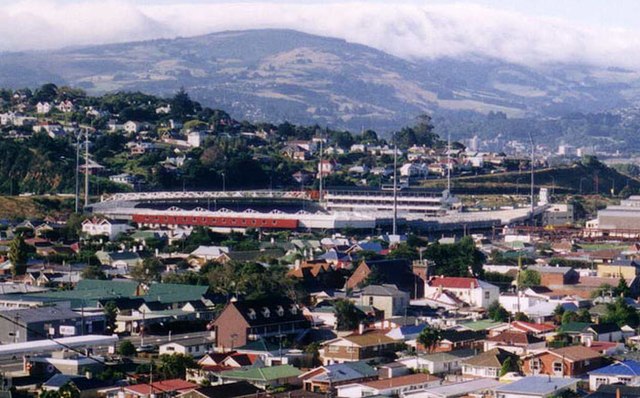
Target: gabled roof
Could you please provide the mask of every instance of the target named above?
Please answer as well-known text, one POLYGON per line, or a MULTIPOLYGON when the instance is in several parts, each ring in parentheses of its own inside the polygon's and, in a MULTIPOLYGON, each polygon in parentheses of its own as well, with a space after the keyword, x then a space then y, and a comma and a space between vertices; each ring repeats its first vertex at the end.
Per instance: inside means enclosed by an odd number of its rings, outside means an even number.
MULTIPOLYGON (((382 344, 391 344, 395 342, 395 341, 384 334, 375 332, 371 332, 360 335, 353 335, 347 336, 333 340, 336 341, 342 339, 350 342, 354 345, 361 347, 367 347, 374 346, 382 344)), ((333 341, 328 341, 327 344, 329 344, 333 341)))
POLYGON ((528 331, 536 333, 542 333, 551 332, 556 329, 556 325, 546 324, 542 324, 527 322, 519 321, 515 321, 510 324, 515 329, 524 331, 528 331))
POLYGON ((396 296, 404 293, 399 290, 397 286, 393 284, 383 284, 381 285, 369 285, 364 288, 361 293, 362 295, 381 296, 396 296))
POLYGON ((582 346, 569 346, 546 351, 558 357, 560 357, 573 362, 577 361, 581 361, 599 358, 602 356, 600 353, 588 347, 582 346))
POLYGON ((602 375, 621 376, 625 376, 636 377, 640 376, 640 362, 633 360, 625 360, 620 362, 614 363, 605 367, 589 372, 590 375, 602 375))
POLYGON ((243 317, 248 324, 252 326, 281 323, 285 322, 306 321, 306 319, 293 301, 284 298, 279 299, 265 300, 251 300, 231 302, 225 310, 229 307, 235 307, 243 317))
POLYGON ((564 389, 573 386, 579 381, 578 379, 558 377, 538 376, 528 376, 509 384, 501 386, 495 389, 496 392, 538 396, 546 396, 551 395, 556 391, 564 389))
POLYGON ((225 371, 220 373, 221 378, 241 380, 251 381, 266 382, 279 379, 297 377, 302 373, 299 369, 291 365, 277 365, 279 366, 243 368, 225 371))
POLYGON ((137 282, 129 281, 101 280, 84 279, 79 281, 74 290, 81 290, 96 291, 96 290, 112 292, 116 295, 126 297, 135 296, 137 292, 139 284, 137 282))
POLYGON ((487 351, 476 356, 468 359, 463 362, 465 365, 469 365, 477 367, 500 368, 507 359, 510 358, 514 361, 518 361, 519 356, 508 351, 498 348, 494 348, 494 349, 487 351))
POLYGON ((162 303, 169 303, 193 301, 199 301, 208 290, 208 286, 202 285, 171 284, 165 283, 154 283, 149 286, 146 296, 150 300, 158 301, 162 303))
POLYGON ((358 379, 373 377, 377 376, 377 370, 372 367, 363 361, 357 361, 353 362, 347 362, 340 364, 333 364, 313 369, 299 376, 299 378, 313 380, 319 382, 341 382, 358 379), (315 374, 318 370, 322 370, 322 373, 315 374))
POLYGON ((471 341, 475 341, 483 339, 486 337, 486 333, 482 330, 474 331, 476 330, 464 330, 460 331, 456 330, 445 330, 441 332, 442 341, 448 341, 454 343, 458 342, 471 341))
POLYGON ((509 345, 521 346, 533 344, 543 342, 544 339, 539 338, 527 333, 518 332, 506 330, 501 333, 497 335, 490 337, 485 340, 493 342, 503 343, 509 345))
POLYGON ((256 396, 261 390, 248 382, 244 381, 239 381, 237 382, 213 386, 196 388, 198 389, 193 391, 207 398, 232 398, 250 396, 256 396))
POLYGON ((423 373, 418 373, 416 374, 412 374, 396 377, 385 379, 377 380, 361 383, 362 385, 373 389, 382 390, 425 383, 432 381, 441 380, 438 377, 431 375, 423 373))
POLYGON ((588 327, 587 330, 590 330, 599 335, 609 333, 618 332, 622 329, 616 324, 612 323, 602 323, 600 324, 594 324, 588 327))
POLYGON ((180 379, 170 379, 149 384, 143 383, 124 387, 125 391, 130 391, 138 395, 147 396, 151 391, 158 392, 184 392, 196 389, 199 385, 180 379))
POLYGON ((451 289, 474 289, 480 286, 479 282, 477 278, 459 277, 436 277, 432 277, 428 282, 428 285, 434 287, 439 287, 451 289))

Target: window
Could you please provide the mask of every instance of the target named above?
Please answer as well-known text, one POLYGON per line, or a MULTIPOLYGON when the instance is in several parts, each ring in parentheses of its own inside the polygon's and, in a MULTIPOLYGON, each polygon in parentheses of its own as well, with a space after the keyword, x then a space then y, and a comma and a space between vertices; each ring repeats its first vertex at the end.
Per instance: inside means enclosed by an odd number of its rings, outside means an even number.
POLYGON ((631 382, 631 378, 627 377, 619 377, 618 380, 618 382, 625 384, 627 384, 631 382))
POLYGON ((484 297, 486 300, 490 299, 490 291, 485 291, 484 293, 484 297))
POLYGON ((530 361, 530 367, 532 371, 539 371, 541 367, 541 363, 539 359, 538 359, 535 358, 530 361))
POLYGON ((374 297, 370 296, 369 299, 369 305, 372 306, 373 306, 374 302, 374 297))
POLYGON ((563 372, 563 366, 562 362, 554 362, 553 365, 553 369, 554 373, 557 373, 562 374, 563 372))
POLYGON ((328 349, 329 347, 329 352, 333 352, 334 353, 339 352, 339 346, 329 346, 328 349))

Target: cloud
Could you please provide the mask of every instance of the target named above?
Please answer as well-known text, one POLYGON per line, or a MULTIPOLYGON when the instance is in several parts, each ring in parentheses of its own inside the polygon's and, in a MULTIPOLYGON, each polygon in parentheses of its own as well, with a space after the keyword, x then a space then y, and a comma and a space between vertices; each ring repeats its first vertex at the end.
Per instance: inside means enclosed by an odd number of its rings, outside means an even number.
POLYGON ((245 3, 185 3, 178 0, 167 0, 159 4, 143 4, 121 0, 101 1, 23 0, 0 7, 0 50, 46 49, 74 45, 96 44, 204 34, 216 31, 257 28, 290 28, 314 34, 337 37, 376 48, 401 57, 413 59, 425 58, 487 56, 521 64, 585 63, 603 66, 617 66, 640 69, 640 34, 628 30, 583 26, 559 19, 537 17, 466 3, 421 5, 411 4, 352 2, 322 3, 275 3, 265 2, 245 3))

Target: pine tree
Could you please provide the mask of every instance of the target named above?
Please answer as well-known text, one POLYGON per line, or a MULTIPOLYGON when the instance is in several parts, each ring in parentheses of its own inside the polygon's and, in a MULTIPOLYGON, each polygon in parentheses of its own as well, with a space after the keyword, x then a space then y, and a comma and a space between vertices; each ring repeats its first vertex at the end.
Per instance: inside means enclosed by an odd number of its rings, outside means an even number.
POLYGON ((26 273, 27 262, 28 258, 28 248, 26 244, 22 235, 20 234, 13 239, 10 244, 9 247, 8 257, 12 264, 12 275, 15 276, 22 275, 26 273))

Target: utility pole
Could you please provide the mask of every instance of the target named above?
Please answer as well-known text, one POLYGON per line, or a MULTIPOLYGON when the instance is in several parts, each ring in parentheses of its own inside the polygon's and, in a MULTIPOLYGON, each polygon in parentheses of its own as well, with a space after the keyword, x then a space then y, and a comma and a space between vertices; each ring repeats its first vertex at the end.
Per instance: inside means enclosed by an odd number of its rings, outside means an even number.
POLYGON ((84 205, 86 208, 89 204, 89 134, 88 129, 84 131, 86 131, 85 148, 85 192, 84 205))
POLYGON ((321 135, 320 140, 319 159, 319 163, 318 167, 319 171, 319 200, 320 204, 322 204, 323 198, 323 139, 321 135))
POLYGON ((394 149, 394 154, 393 177, 393 215, 392 234, 397 236, 397 152, 398 150, 397 145, 396 134, 394 131, 393 135, 394 149))
POLYGON ((75 213, 79 213, 79 168, 80 146, 80 134, 76 134, 76 157, 75 180, 75 213))
POLYGON ((452 168, 451 159, 451 143, 450 132, 448 132, 447 156, 447 194, 450 195, 451 193, 451 166, 452 168))
POLYGON ((528 133, 531 147, 530 172, 531 170, 530 193, 530 198, 531 226, 535 226, 535 217, 534 213, 535 209, 534 198, 534 171, 535 151, 535 147, 533 138, 531 132, 528 133))

